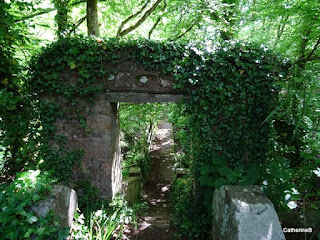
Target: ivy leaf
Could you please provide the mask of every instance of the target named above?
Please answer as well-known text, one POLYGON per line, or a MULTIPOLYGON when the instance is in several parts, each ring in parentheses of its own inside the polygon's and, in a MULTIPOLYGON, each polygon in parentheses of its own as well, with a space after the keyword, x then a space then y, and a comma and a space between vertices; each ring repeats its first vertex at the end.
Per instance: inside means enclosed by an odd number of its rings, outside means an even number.
POLYGON ((202 176, 201 175, 199 179, 200 185, 205 186, 213 187, 211 186, 213 186, 213 182, 212 178, 205 175, 202 176))
POLYGON ((45 230, 45 228, 40 228, 37 230, 37 234, 42 235, 45 230))
POLYGON ((9 84, 8 83, 8 79, 6 78, 2 80, 1 83, 5 85, 9 84))
POLYGON ((215 180, 214 183, 214 187, 217 189, 221 187, 222 186, 227 183, 225 178, 219 178, 215 180))
POLYGON ((75 69, 77 67, 75 63, 73 61, 70 65, 70 69, 75 69))
POLYGON ((232 173, 232 170, 226 166, 224 166, 220 168, 219 167, 218 171, 221 176, 226 176, 230 173, 232 173))
POLYGON ((33 200, 34 202, 39 200, 41 198, 38 194, 34 194, 36 195, 33 195, 33 200))
POLYGON ((34 229, 29 228, 31 229, 27 229, 29 230, 25 233, 24 238, 29 239, 31 234, 32 234, 33 230, 34 229))
POLYGON ((27 221, 31 224, 37 221, 39 219, 35 216, 30 215, 32 214, 28 214, 27 217, 27 221))

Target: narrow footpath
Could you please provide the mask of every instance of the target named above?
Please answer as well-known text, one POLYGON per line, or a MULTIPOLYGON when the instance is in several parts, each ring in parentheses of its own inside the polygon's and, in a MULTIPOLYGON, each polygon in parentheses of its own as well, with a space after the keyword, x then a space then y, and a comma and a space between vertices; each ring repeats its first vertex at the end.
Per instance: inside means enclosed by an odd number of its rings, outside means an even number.
POLYGON ((173 232, 170 226, 170 189, 171 185, 170 184, 174 175, 173 167, 174 161, 174 154, 172 130, 171 124, 164 120, 158 127, 152 147, 151 155, 152 163, 149 177, 147 183, 143 186, 142 193, 144 199, 148 202, 149 208, 139 217, 138 224, 138 228, 134 236, 129 239, 146 240, 173 240, 173 232))

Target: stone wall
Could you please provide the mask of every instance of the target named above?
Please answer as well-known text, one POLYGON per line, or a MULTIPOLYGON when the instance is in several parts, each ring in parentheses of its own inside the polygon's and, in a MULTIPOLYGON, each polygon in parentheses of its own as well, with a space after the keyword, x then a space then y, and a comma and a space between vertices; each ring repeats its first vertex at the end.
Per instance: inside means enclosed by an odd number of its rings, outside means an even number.
POLYGON ((70 103, 61 97, 46 97, 46 100, 53 101, 60 104, 64 113, 64 117, 57 120, 55 124, 56 130, 56 134, 67 136, 67 142, 66 146, 67 150, 80 149, 84 149, 84 155, 80 164, 74 167, 72 182, 79 180, 88 180, 99 189, 99 196, 105 199, 111 199, 121 188, 122 177, 121 172, 119 128, 118 107, 118 103, 113 103, 107 102, 104 95, 100 95, 94 100, 95 104, 90 104, 84 99, 77 99, 75 106, 70 106, 70 103), (79 118, 75 109, 82 109, 87 126, 86 129, 80 125, 79 118))
MULTIPOLYGON (((94 105, 88 103, 87 99, 73 99, 75 103, 72 105, 63 96, 49 96, 44 93, 43 99, 60 104, 65 115, 55 122, 56 134, 67 136, 67 150, 72 150, 80 148, 84 150, 84 156, 81 163, 73 168, 73 182, 80 180, 88 180, 99 189, 99 196, 108 200, 121 190, 122 180, 120 154, 121 156, 119 133, 118 102, 131 102, 135 103, 158 102, 175 102, 180 101, 183 96, 184 91, 173 88, 174 77, 170 75, 164 75, 159 71, 151 71, 144 69, 142 65, 131 59, 126 53, 122 53, 121 58, 121 62, 116 64, 109 63, 104 65, 107 74, 97 81, 104 84, 103 92, 93 100, 94 105), (80 108, 82 117, 84 117, 87 127, 86 129, 82 127, 79 122, 79 114, 75 111, 80 108)), ((77 81, 76 76, 70 71, 60 72, 61 82, 69 82, 75 84, 77 81)))

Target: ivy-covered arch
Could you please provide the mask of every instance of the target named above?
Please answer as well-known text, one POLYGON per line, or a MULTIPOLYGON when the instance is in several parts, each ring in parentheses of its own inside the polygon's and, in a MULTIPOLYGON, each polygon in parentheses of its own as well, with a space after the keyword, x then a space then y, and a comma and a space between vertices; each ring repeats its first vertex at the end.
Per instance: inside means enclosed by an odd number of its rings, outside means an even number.
MULTIPOLYGON (((94 159, 98 159, 100 167, 112 171, 119 171, 114 154, 118 154, 117 123, 116 104, 110 104, 106 96, 111 92, 117 92, 116 84, 119 74, 126 67, 137 66, 144 74, 133 77, 128 87, 120 91, 142 93, 160 94, 149 87, 145 89, 133 88, 134 81, 142 86, 146 80, 152 79, 159 85, 160 93, 166 86, 172 86, 168 92, 161 92, 171 95, 186 95, 186 111, 189 121, 188 127, 190 147, 190 156, 193 160, 192 172, 195 180, 196 195, 207 213, 201 216, 208 216, 213 190, 224 184, 259 184, 269 174, 265 168, 265 163, 272 159, 272 127, 270 115, 277 104, 277 89, 274 83, 284 74, 280 72, 283 65, 279 58, 265 48, 249 44, 230 42, 213 46, 178 45, 171 43, 150 42, 145 40, 120 40, 77 37, 63 39, 47 47, 39 56, 34 59, 31 67, 32 77, 29 82, 31 90, 39 100, 39 112, 42 128, 39 159, 43 159, 42 168, 57 168, 56 174, 64 180, 71 176, 73 166, 80 155, 87 155, 80 151, 68 148, 70 139, 77 134, 86 137, 100 136, 102 145, 114 150, 101 153, 112 155, 112 161, 108 163, 104 162, 98 157, 88 158, 84 172, 94 165, 94 159), (100 128, 99 121, 108 126, 109 133, 103 137, 95 128, 100 128), (67 138, 60 135, 53 138, 56 130, 60 133, 69 133, 67 128, 72 129, 70 134, 67 138), (93 119, 89 117, 92 113, 101 118, 93 119), (76 127, 77 123, 83 129, 76 127)), ((114 179, 114 173, 109 173, 109 187, 114 179)), ((94 151, 99 150, 79 144, 79 147, 94 151)), ((92 172, 88 176, 96 175, 98 172, 92 172)), ((102 193, 105 198, 112 195, 102 193)), ((86 144, 91 145, 89 140, 86 144)))

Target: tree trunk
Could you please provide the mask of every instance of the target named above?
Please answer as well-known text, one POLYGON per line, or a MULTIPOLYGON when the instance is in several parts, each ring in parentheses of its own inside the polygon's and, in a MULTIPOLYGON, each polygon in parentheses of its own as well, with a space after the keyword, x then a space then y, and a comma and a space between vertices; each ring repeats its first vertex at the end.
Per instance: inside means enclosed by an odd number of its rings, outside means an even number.
POLYGON ((98 0, 87 0, 87 23, 88 35, 89 35, 99 36, 99 31, 98 14, 98 7, 97 9, 98 0))
POLYGON ((54 2, 55 8, 57 11, 57 13, 55 17, 55 21, 57 26, 58 27, 56 32, 58 37, 58 38, 62 38, 66 36, 70 28, 70 24, 69 19, 70 21, 69 15, 68 15, 70 11, 69 4, 69 0, 55 0, 54 2))

